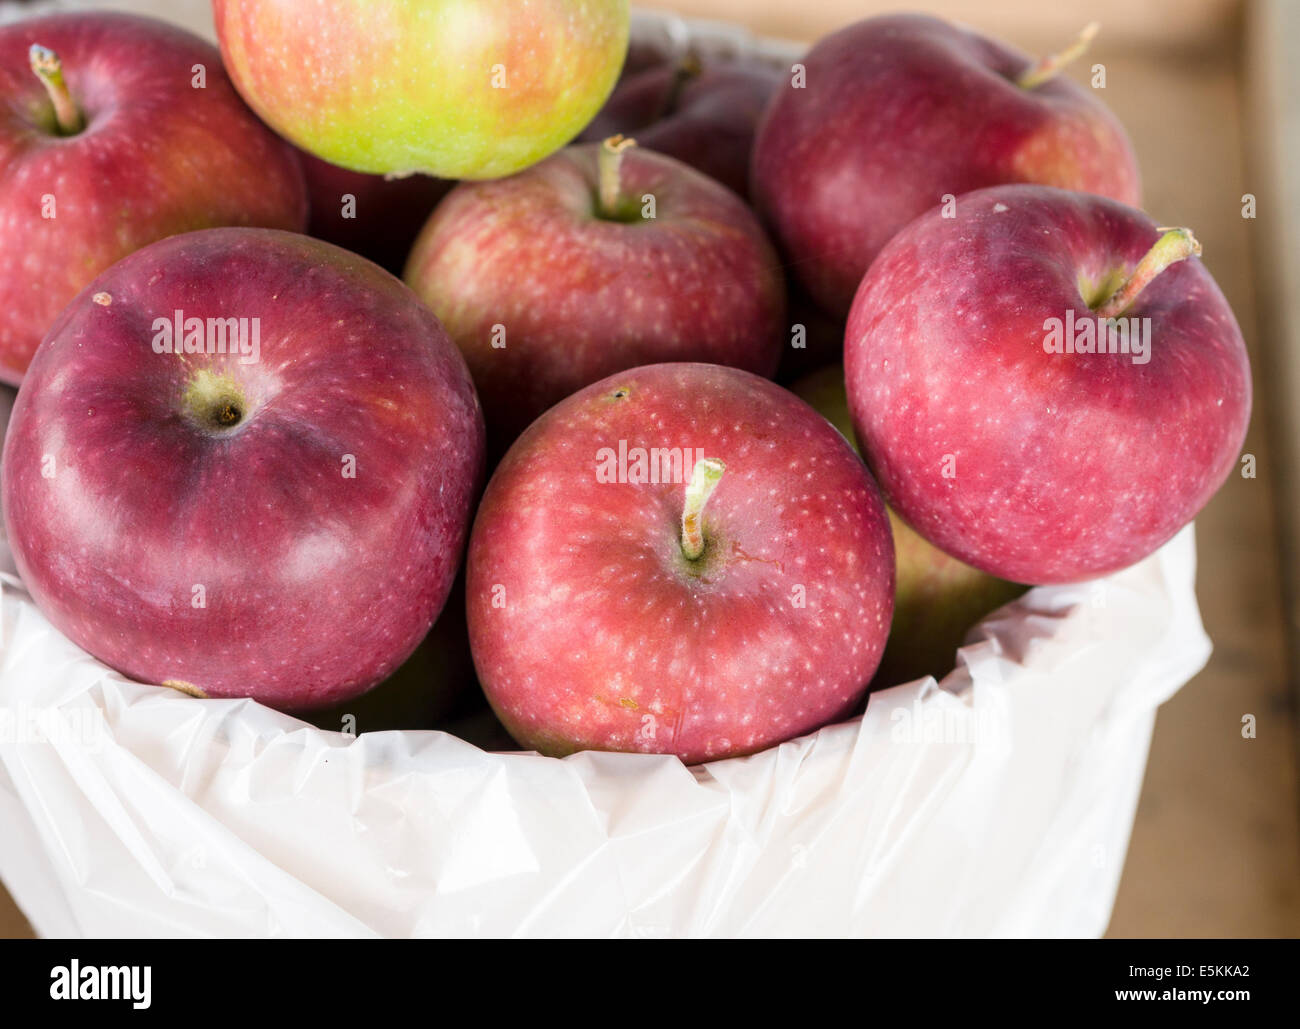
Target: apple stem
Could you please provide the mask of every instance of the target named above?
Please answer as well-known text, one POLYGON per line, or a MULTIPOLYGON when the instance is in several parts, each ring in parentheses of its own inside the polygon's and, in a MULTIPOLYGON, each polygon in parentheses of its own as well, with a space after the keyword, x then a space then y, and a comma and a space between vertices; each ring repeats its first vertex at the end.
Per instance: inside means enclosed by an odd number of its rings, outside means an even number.
POLYGON ((599 214, 606 219, 618 219, 621 194, 620 170, 624 151, 636 145, 635 140, 621 135, 615 135, 605 139, 600 146, 598 160, 599 192, 599 214))
POLYGON ((695 465, 687 488, 682 520, 682 549, 687 560, 696 560, 703 554, 705 546, 702 523, 703 508, 714 491, 725 470, 725 464, 720 460, 713 458, 702 458, 695 465))
POLYGON ((29 60, 32 71, 42 82, 53 105, 59 130, 67 136, 80 132, 84 125, 82 114, 73 100, 63 77, 61 62, 57 54, 45 47, 35 44, 29 48, 29 60))
POLYGON ((1158 228, 1163 234, 1141 259, 1130 276, 1095 312, 1102 318, 1112 318, 1120 316, 1152 280, 1171 265, 1202 253, 1202 247, 1188 228, 1158 228))
POLYGON ((1058 53, 1042 57, 1020 74, 1016 84, 1025 89, 1031 89, 1055 77, 1065 66, 1079 57, 1085 52, 1097 34, 1100 26, 1096 21, 1086 25, 1074 42, 1068 47, 1058 53))
POLYGON ((690 81, 698 77, 703 71, 701 60, 694 52, 688 52, 675 65, 672 82, 656 119, 661 120, 677 110, 681 92, 690 81))

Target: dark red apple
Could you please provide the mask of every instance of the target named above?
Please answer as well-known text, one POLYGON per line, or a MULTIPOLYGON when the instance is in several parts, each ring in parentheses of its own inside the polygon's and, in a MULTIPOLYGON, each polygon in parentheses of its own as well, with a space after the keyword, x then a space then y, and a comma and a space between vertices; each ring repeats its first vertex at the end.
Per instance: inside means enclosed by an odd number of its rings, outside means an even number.
POLYGON ((386 679, 364 694, 344 700, 326 708, 304 712, 303 717, 320 728, 354 734, 394 730, 423 730, 439 728, 461 705, 472 704, 477 697, 477 708, 486 708, 476 682, 466 627, 464 596, 464 579, 462 575, 457 577, 435 624, 410 656, 386 679))
POLYGON ((406 280, 439 317, 466 357, 483 402, 494 453, 499 453, 539 414, 566 396, 614 372, 658 361, 695 360, 734 366, 768 376, 775 371, 784 338, 784 286, 777 257, 752 212, 733 192, 672 158, 621 143, 574 146, 509 179, 460 185, 441 203, 417 240, 406 269, 406 280))
POLYGON ((684 54, 681 58, 656 61, 636 71, 630 71, 626 65, 614 91, 599 112, 577 138, 576 142, 600 142, 612 135, 640 130, 667 114, 675 91, 690 76, 699 72, 699 64, 684 54))
POLYGON ((1041 63, 1000 42, 925 15, 890 15, 863 20, 820 41, 803 60, 804 75, 792 75, 779 89, 764 116, 755 145, 752 193, 785 253, 814 299, 833 314, 845 315, 862 276, 885 243, 914 217, 970 190, 1003 183, 1032 182, 1098 193, 1133 205, 1139 202, 1139 179, 1134 153, 1118 121, 1085 89, 1054 73, 1080 46, 1041 63))
POLYGON ((307 222, 307 201, 301 173, 291 148, 260 123, 231 87, 216 49, 196 37, 158 21, 112 13, 75 13, 33 18, 0 29, 0 216, 0 381, 19 384, 42 337, 65 306, 98 273, 141 246, 177 233, 225 224, 301 230, 307 222))
POLYGON ((398 280, 357 256, 308 237, 270 230, 218 229, 172 237, 132 254, 96 279, 62 314, 38 351, 14 409, 3 457, 3 506, 9 541, 24 583, 50 622, 90 653, 131 677, 212 696, 247 696, 293 711, 326 706, 364 692, 394 670, 425 635, 445 601, 458 565, 483 464, 483 423, 467 369, 436 320, 398 280))
POLYGON ((844 716, 859 702, 879 661, 890 622, 895 571, 889 525, 875 484, 847 443, 823 418, 792 394, 750 373, 718 366, 682 363, 642 367, 612 376, 563 401, 532 425, 505 457, 489 484, 474 525, 468 558, 467 603, 471 644, 480 682, 503 724, 522 745, 554 756, 585 749, 671 753, 690 763, 754 752, 844 716))
POLYGON ((647 69, 622 80, 605 106, 579 138, 596 143, 614 134, 634 135, 641 146, 672 156, 723 183, 743 197, 749 193, 750 160, 756 126, 772 94, 787 75, 785 69, 755 58, 707 61, 690 54, 678 61, 647 69))
MULTIPOLYGON (((889 514, 896 560, 896 584, 892 622, 886 648, 872 684, 873 689, 888 687, 930 675, 940 680, 955 668, 955 651, 962 645, 970 628, 987 615, 1025 592, 1025 586, 1000 580, 951 557, 916 533, 891 510, 889 514)), ((821 369, 792 385, 791 390, 823 415, 857 450, 841 366, 821 369)))
POLYGON ((1082 580, 1126 567, 1154 551, 1196 515, 1233 469, 1248 423, 1252 390, 1246 352, 1236 321, 1186 230, 1159 230, 1146 215, 1104 198, 1039 186, 1005 186, 965 195, 953 220, 935 211, 914 221, 888 244, 871 268, 852 307, 846 337, 846 378, 855 431, 892 507, 931 543, 969 564, 1007 580, 1037 584, 1082 580))
POLYGON ((330 164, 305 151, 299 151, 310 203, 309 234, 364 256, 395 274, 400 275, 415 238, 437 203, 452 187, 453 183, 419 174, 393 178, 356 172, 330 164))

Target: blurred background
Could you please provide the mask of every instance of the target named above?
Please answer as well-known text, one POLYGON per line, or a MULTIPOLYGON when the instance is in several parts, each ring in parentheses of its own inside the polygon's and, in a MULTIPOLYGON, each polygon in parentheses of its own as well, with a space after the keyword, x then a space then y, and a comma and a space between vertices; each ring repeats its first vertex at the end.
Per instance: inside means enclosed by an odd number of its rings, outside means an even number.
MULTIPOLYGON (((1147 208, 1159 224, 1192 226, 1204 246, 1204 259, 1232 304, 1250 349, 1255 379, 1255 411, 1245 450, 1256 457, 1256 478, 1233 476, 1197 521, 1199 605, 1215 650, 1206 669, 1160 709, 1142 794, 1108 935, 1119 937, 1300 936, 1300 801, 1296 712, 1300 690, 1300 416, 1300 250, 1293 241, 1300 239, 1300 4, 1289 0, 1094 0, 1045 4, 1038 0, 948 0, 911 6, 960 21, 1038 55, 1059 50, 1090 20, 1102 28, 1087 58, 1066 72, 1084 83, 1092 63, 1105 63, 1108 79, 1103 98, 1128 129, 1140 159, 1147 208), (1256 218, 1242 217, 1246 193, 1256 198, 1256 218), (1255 738, 1242 736, 1245 717, 1254 716, 1255 738)), ((900 6, 868 0, 680 0, 649 5, 691 17, 736 22, 762 35, 809 43, 844 24, 900 6)), ((0 936, 31 935, 24 918, 0 888, 0 936)), ((157 0, 156 14, 175 20, 180 6, 157 0)))

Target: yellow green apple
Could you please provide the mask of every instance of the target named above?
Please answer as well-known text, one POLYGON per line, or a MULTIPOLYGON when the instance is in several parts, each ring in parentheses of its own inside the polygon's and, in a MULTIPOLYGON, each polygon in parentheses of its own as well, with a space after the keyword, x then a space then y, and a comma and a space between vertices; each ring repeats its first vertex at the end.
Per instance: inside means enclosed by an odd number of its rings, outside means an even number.
POLYGON ((400 175, 422 172, 445 179, 500 178, 525 168, 565 145, 592 119, 614 87, 628 46, 628 0, 309 0, 213 0, 214 19, 226 68, 243 97, 266 122, 295 144, 336 165, 360 172, 400 175))

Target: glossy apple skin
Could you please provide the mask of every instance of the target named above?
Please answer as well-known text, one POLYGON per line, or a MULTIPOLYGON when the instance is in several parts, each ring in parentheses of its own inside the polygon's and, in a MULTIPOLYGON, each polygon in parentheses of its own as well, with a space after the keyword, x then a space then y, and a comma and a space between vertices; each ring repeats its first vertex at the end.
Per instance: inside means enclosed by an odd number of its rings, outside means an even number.
POLYGON ((1147 215, 1104 198, 1038 186, 1005 186, 971 193, 961 200, 955 220, 924 214, 891 241, 872 266, 852 307, 846 337, 846 380, 855 431, 892 507, 928 540, 963 561, 1004 579, 1035 584, 1083 580, 1126 567, 1154 551, 1197 514, 1234 467, 1250 416, 1250 370, 1240 330, 1224 297, 1199 258, 1171 265, 1147 285, 1123 316, 1151 319, 1150 360, 1140 365, 1130 355, 1048 353, 1044 348, 1048 318, 1095 319, 1082 290, 1128 274, 1161 235, 1147 215))
POLYGON ((190 34, 154 20, 111 13, 77 13, 34 18, 0 27, 0 148, 0 382, 19 384, 44 334, 61 311, 93 277, 133 250, 170 235, 214 226, 239 225, 301 230, 306 225, 307 203, 302 176, 291 149, 261 124, 233 90, 215 48, 190 34), (65 137, 54 132, 54 111, 42 84, 30 70, 28 49, 35 43, 55 51, 62 61, 64 78, 87 123, 81 133, 65 137), (206 68, 206 88, 193 88, 194 64, 206 68), (55 217, 43 217, 46 196, 53 198, 55 217))
POLYGON ((751 155, 756 127, 770 98, 787 74, 783 69, 751 58, 707 63, 692 72, 683 71, 676 61, 627 76, 579 139, 596 143, 616 133, 634 137, 641 146, 676 158, 719 181, 743 197, 748 197, 751 155))
POLYGON ((508 175, 538 161, 573 139, 602 105, 616 81, 628 44, 628 0, 475 0, 327 0, 213 0, 214 19, 226 67, 243 97, 281 135, 333 164, 373 174, 422 172, 446 179, 486 179, 508 175))
POLYGON ((885 243, 915 216, 942 203, 942 197, 1002 183, 1031 182, 1093 192, 1136 206, 1140 198, 1136 158, 1119 122, 1089 91, 1060 75, 1030 91, 1013 81, 1033 60, 1000 42, 924 15, 890 15, 863 20, 823 39, 805 56, 806 85, 796 89, 789 80, 778 90, 759 127, 754 153, 753 196, 811 295, 832 314, 845 315, 865 271, 885 243))
MULTIPOLYGON (((1022 594, 1027 588, 986 574, 950 556, 921 537, 891 510, 889 514, 896 559, 896 588, 890 633, 881 663, 872 682, 872 689, 886 688, 930 675, 940 680, 955 668, 955 652, 963 643, 969 629, 982 618, 1022 594)), ((791 390, 824 416, 857 451, 842 369, 838 365, 819 370, 793 384, 791 390)))
POLYGON ((880 658, 889 626, 894 583, 892 544, 883 503, 863 463, 827 422, 789 392, 748 372, 717 366, 681 363, 643 367, 612 376, 563 401, 532 425, 506 456, 489 484, 472 531, 467 570, 467 609, 472 651, 481 683, 500 720, 522 745, 554 756, 585 749, 671 753, 690 763, 754 752, 842 717, 860 700, 880 658), (623 441, 631 448, 693 448, 725 462, 726 470, 703 511, 706 550, 697 563, 687 562, 681 550, 682 484, 597 481, 596 451, 623 441))
POLYGON ((404 278, 441 320, 466 357, 484 405, 493 452, 499 455, 535 417, 564 397, 615 372, 649 363, 689 360, 723 364, 770 376, 776 369, 784 336, 784 285, 777 256, 753 213, 729 190, 676 160, 634 147, 624 153, 621 174, 623 193, 638 211, 635 222, 608 221, 595 215, 598 144, 575 146, 508 180, 459 185, 439 206, 415 243, 404 278), (656 218, 641 220, 639 197, 655 196, 656 218), (495 326, 503 326, 505 348, 493 347, 495 326))
POLYGON ((452 189, 453 183, 423 175, 390 178, 356 172, 330 164, 305 151, 298 151, 306 183, 310 209, 309 234, 365 257, 399 277, 416 237, 436 205, 452 189), (344 197, 351 197, 351 217, 344 217, 344 197))
POLYGON ((393 671, 424 636, 444 603, 460 558, 483 465, 483 425, 467 369, 436 320, 399 281, 368 262, 322 242, 273 230, 219 229, 173 237, 136 252, 99 277, 64 312, 38 351, 15 408, 3 456, 3 506, 8 535, 24 583, 50 622, 90 653, 132 678, 151 683, 187 684, 212 697, 249 696, 284 710, 322 707, 362 693, 393 671), (245 364, 240 355, 155 353, 152 320, 180 308, 188 317, 260 317, 260 360, 245 364), (202 374, 226 376, 244 415, 231 430, 215 430, 187 407, 186 394, 202 374), (346 476, 347 454, 355 458, 355 477, 346 476))

